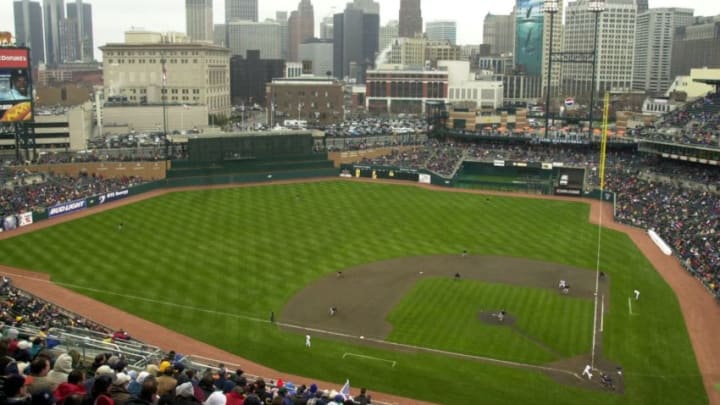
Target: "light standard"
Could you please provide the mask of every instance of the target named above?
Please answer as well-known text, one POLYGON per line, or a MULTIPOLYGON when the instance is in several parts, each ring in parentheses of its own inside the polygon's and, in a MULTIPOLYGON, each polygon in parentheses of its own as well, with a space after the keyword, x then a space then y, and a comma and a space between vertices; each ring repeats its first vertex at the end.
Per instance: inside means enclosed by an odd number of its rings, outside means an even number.
POLYGON ((544 12, 550 15, 550 27, 548 57, 548 61, 546 85, 545 121, 545 132, 544 137, 548 138, 549 134, 550 104, 551 96, 551 87, 553 48, 554 26, 554 15, 559 11, 557 0, 545 0, 544 12))
POLYGON ((593 116, 594 100, 596 85, 596 70, 597 58, 598 26, 600 14, 605 10, 605 4, 601 1, 592 1, 589 5, 589 11, 594 14, 594 37, 592 57, 592 73, 591 84, 592 86, 590 95, 589 116, 589 138, 592 139, 593 133, 593 116))

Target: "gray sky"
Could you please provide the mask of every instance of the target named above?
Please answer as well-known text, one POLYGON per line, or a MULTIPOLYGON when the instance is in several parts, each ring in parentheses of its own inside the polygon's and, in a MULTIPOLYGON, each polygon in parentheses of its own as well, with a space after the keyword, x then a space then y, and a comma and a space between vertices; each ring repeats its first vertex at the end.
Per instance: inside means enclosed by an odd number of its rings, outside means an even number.
MULTIPOLYGON (((185 31, 185 21, 184 0, 83 0, 93 5, 93 22, 96 47, 109 42, 123 42, 123 32, 134 26, 151 30, 166 31, 185 31)), ((424 21, 444 19, 456 20, 458 28, 458 44, 478 44, 482 42, 482 20, 488 12, 496 14, 509 14, 515 1, 509 0, 422 0, 422 12, 424 21)), ((695 15, 720 15, 720 0, 649 0, 650 7, 689 7, 695 9, 695 15)), ((274 17, 275 11, 282 10, 290 11, 297 8, 299 0, 259 0, 260 20, 274 17)), ((318 33, 317 27, 322 17, 344 10, 347 0, 311 0, 314 6, 316 23, 316 36, 318 33)), ((0 31, 14 32, 12 0, 0 0, 0 31)), ((380 0, 381 24, 393 19, 397 19, 400 0, 380 0)), ((214 0, 214 21, 221 22, 224 18, 224 0, 214 0)))

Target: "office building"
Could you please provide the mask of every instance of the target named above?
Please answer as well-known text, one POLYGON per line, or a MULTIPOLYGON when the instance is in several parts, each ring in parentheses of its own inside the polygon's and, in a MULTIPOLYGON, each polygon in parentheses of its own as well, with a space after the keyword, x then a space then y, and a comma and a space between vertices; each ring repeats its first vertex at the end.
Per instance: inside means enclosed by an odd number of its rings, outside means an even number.
POLYGON ((184 42, 173 42, 173 35, 165 35, 157 33, 144 32, 125 37, 137 42, 111 43, 101 46, 104 77, 104 93, 107 98, 114 97, 129 105, 198 105, 207 106, 207 114, 230 116, 230 50, 209 44, 184 42))
POLYGON ((266 87, 266 98, 272 103, 273 108, 269 109, 271 125, 280 124, 286 119, 305 121, 309 124, 320 125, 327 125, 343 121, 344 96, 342 83, 334 79, 325 77, 312 77, 303 76, 292 78, 275 78, 266 87))
POLYGON ((213 25, 213 4, 212 0, 186 0, 186 28, 187 34, 191 41, 199 41, 214 42, 213 25))
POLYGON ((59 34, 62 39, 60 43, 59 54, 60 63, 80 61, 80 46, 78 25, 74 19, 62 19, 59 23, 59 34))
POLYGON ((285 63, 282 59, 264 59, 258 50, 248 50, 245 58, 241 55, 236 55, 231 58, 230 64, 231 99, 233 105, 251 105, 256 104, 266 106, 266 95, 265 88, 267 83, 271 82, 273 78, 282 77, 285 63))
POLYGON ((374 114, 420 114, 425 112, 427 101, 448 103, 448 71, 438 71, 407 69, 387 69, 369 70, 367 73, 365 102, 367 111, 374 114))
POLYGON ((484 18, 483 27, 483 44, 490 45, 490 53, 494 55, 508 54, 513 53, 515 37, 515 19, 514 14, 506 15, 496 15, 488 13, 484 18))
POLYGON ((16 45, 21 46, 28 46, 31 50, 31 63, 35 66, 45 61, 45 44, 43 34, 43 22, 41 5, 38 1, 22 0, 16 0, 13 4, 15 32, 16 45))
POLYGON ((219 46, 226 47, 227 36, 226 35, 226 24, 214 24, 213 31, 213 44, 219 46))
POLYGON ((673 77, 690 74, 691 69, 696 68, 720 68, 720 16, 716 17, 710 17, 696 18, 692 25, 677 28, 674 35, 671 60, 671 76, 673 77))
POLYGON ((376 54, 378 50, 379 38, 379 14, 372 13, 368 14, 350 2, 343 13, 335 14, 333 23, 334 31, 333 48, 334 67, 333 72, 336 78, 342 79, 347 77, 358 82, 364 82, 365 71, 374 66, 376 54))
MULTIPOLYGON (((548 87, 547 83, 550 55, 550 34, 552 29, 553 38, 552 39, 552 54, 559 54, 562 52, 564 28, 562 23, 564 11, 563 1, 557 1, 558 6, 557 11, 552 18, 552 28, 550 22, 551 18, 546 14, 543 26, 543 45, 541 79, 542 81, 543 95, 545 95, 548 87)), ((562 71, 562 64, 553 64, 551 74, 551 111, 559 111, 561 100, 564 102, 564 98, 559 89, 562 71)))
POLYGON ((63 59, 63 61, 80 60, 84 62, 94 61, 94 46, 93 31, 92 8, 91 4, 84 3, 82 0, 77 0, 67 4, 67 18, 71 23, 76 25, 74 36, 76 37, 69 38, 65 36, 63 41, 74 41, 77 48, 75 52, 77 56, 75 59, 63 59))
POLYGON ((423 33, 423 24, 420 0, 400 0, 399 17, 399 36, 412 38, 423 33))
POLYGON ((53 66, 62 62, 60 55, 60 51, 62 40, 60 33, 60 21, 65 18, 65 13, 64 0, 43 0, 43 14, 45 42, 45 60, 47 64, 53 66))
POLYGON ((244 20, 256 22, 258 21, 258 0, 225 0, 225 23, 237 20, 244 20))
POLYGON ((280 25, 281 47, 281 58, 284 60, 288 60, 289 46, 288 47, 289 42, 288 15, 287 11, 276 11, 276 16, 275 21, 280 25))
POLYGON ((244 20, 236 20, 226 25, 228 41, 228 47, 231 51, 231 55, 246 55, 248 50, 259 50, 261 55, 265 58, 270 59, 281 59, 281 26, 277 22, 270 20, 263 22, 255 22, 244 20))
POLYGON ((320 26, 319 38, 325 40, 333 40, 333 16, 327 16, 322 19, 320 26))
POLYGON ((299 52, 299 60, 305 65, 310 65, 310 73, 315 76, 327 76, 328 71, 332 77, 333 63, 333 44, 332 40, 326 40, 312 39, 300 44, 299 52))
POLYGON ((380 27, 379 32, 379 48, 378 48, 381 53, 386 50, 392 41, 398 38, 399 30, 399 24, 397 20, 391 20, 386 24, 380 27))
MULTIPOLYGON (((632 87, 635 40, 636 5, 634 0, 608 0, 604 2, 604 11, 598 14, 591 12, 589 7, 591 2, 587 0, 578 0, 569 2, 566 12, 563 52, 592 52, 595 38, 594 28, 596 15, 598 19, 598 30, 596 64, 596 95, 601 95, 607 90, 627 91, 632 87)), ((592 85, 592 68, 590 64, 568 63, 562 65, 562 84, 565 95, 578 97, 589 96, 592 85)))
POLYGON ((678 27, 690 25, 693 21, 693 10, 680 8, 654 8, 638 14, 636 28, 633 82, 633 90, 643 90, 652 94, 662 94, 668 89, 674 78, 671 74, 672 48, 673 35, 678 27))
POLYGON ((298 53, 299 45, 309 39, 314 38, 314 10, 310 0, 301 0, 297 10, 292 12, 288 21, 288 60, 293 61, 298 61, 298 53))
POLYGON ((443 20, 438 20, 436 21, 428 21, 426 24, 426 28, 425 32, 428 39, 434 41, 448 41, 451 45, 456 45, 457 27, 455 21, 443 20))

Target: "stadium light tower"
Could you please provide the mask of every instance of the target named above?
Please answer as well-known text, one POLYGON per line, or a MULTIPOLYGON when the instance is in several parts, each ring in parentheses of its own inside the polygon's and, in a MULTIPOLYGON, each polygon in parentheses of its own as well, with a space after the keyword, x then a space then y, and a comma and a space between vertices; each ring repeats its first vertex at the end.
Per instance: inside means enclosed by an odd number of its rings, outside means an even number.
POLYGON ((593 133, 593 115, 594 99, 597 80, 596 75, 597 56, 598 28, 600 14, 605 11, 605 1, 593 1, 589 3, 589 11, 594 14, 594 37, 592 57, 592 70, 591 87, 589 113, 589 138, 592 139, 593 133))
POLYGON ((549 136, 550 103, 551 95, 551 78, 553 53, 554 21, 554 16, 559 10, 558 4, 557 0, 546 0, 544 6, 544 13, 549 14, 550 18, 550 32, 548 56, 548 62, 546 86, 545 121, 545 137, 549 136))

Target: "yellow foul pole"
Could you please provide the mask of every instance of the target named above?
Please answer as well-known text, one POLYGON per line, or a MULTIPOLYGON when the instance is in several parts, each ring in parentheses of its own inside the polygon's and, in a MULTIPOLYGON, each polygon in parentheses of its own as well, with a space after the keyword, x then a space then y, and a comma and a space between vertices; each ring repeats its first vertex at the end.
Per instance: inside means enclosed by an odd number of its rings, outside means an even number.
POLYGON ((604 99, 604 110, 603 114, 602 135, 601 147, 600 160, 600 188, 601 194, 604 190, 605 174, 606 151, 607 139, 608 122, 609 112, 609 92, 606 92, 604 99))

